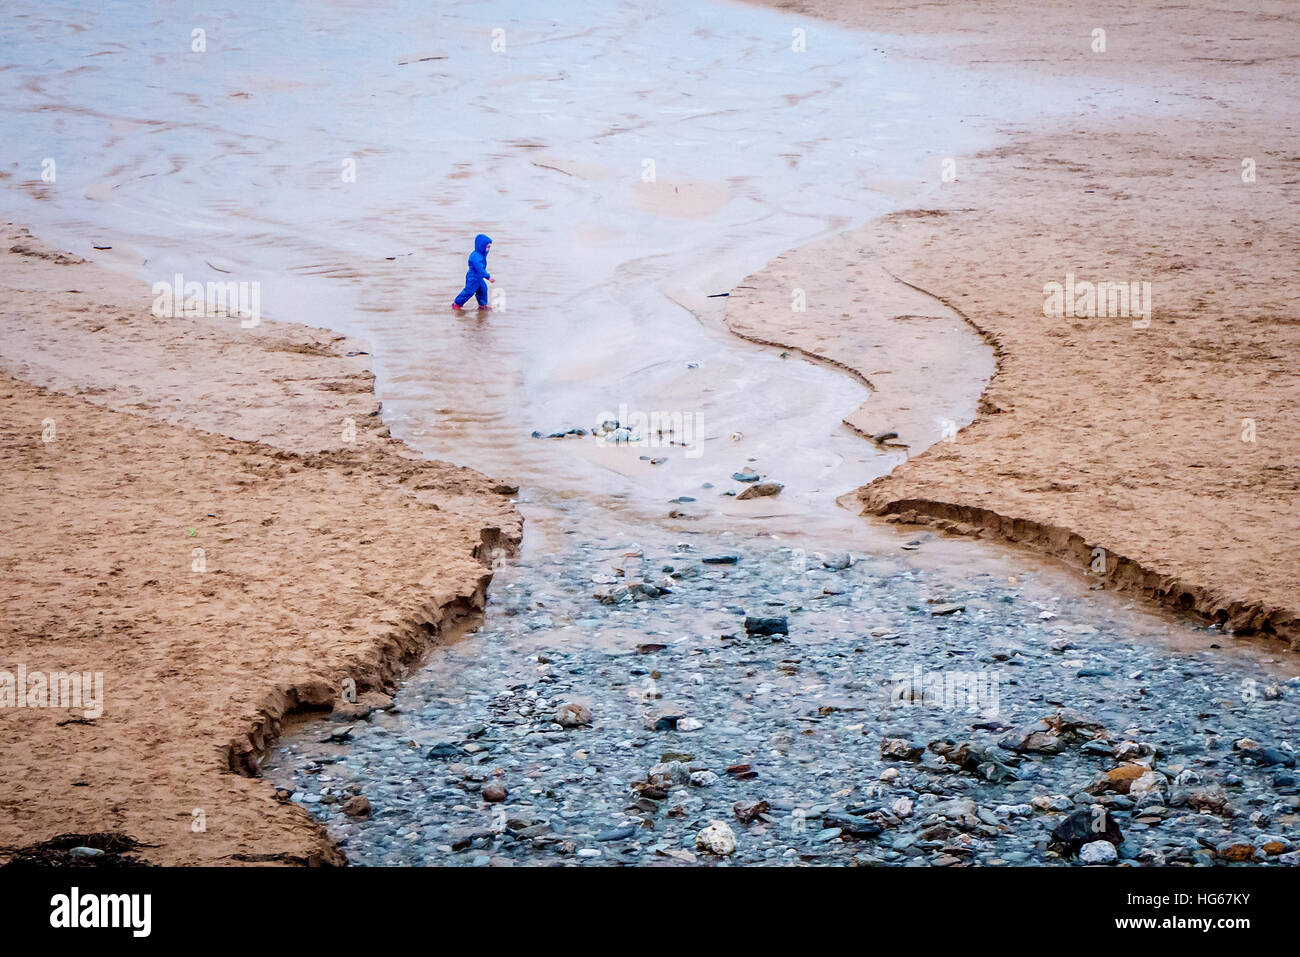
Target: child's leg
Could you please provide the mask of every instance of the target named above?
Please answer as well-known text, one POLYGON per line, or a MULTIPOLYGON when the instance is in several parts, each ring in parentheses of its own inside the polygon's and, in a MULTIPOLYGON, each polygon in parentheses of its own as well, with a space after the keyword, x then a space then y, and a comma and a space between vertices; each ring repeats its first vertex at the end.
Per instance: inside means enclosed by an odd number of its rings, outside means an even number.
POLYGON ((456 296, 454 301, 456 306, 463 306, 471 297, 475 295, 475 291, 467 284, 466 287, 456 296))
POLYGON ((480 281, 478 288, 475 293, 478 304, 480 308, 488 306, 488 298, 487 285, 486 281, 480 281))

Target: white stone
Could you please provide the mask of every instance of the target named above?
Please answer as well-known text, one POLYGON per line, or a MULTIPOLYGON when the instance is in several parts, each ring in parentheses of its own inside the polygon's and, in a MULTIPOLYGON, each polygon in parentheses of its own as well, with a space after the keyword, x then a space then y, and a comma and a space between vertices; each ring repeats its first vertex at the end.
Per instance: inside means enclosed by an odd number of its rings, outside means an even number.
POLYGON ((696 847, 719 856, 725 856, 734 853, 736 846, 736 837, 730 826, 725 821, 713 820, 710 825, 700 830, 696 836, 696 847))
POLYGON ((717 774, 709 770, 696 771, 691 773, 690 780, 691 785, 698 787, 710 787, 718 783, 719 779, 717 774))
POLYGON ((1107 864, 1114 863, 1119 857, 1113 844, 1107 841, 1095 841, 1082 846, 1079 853, 1080 860, 1086 864, 1107 864))

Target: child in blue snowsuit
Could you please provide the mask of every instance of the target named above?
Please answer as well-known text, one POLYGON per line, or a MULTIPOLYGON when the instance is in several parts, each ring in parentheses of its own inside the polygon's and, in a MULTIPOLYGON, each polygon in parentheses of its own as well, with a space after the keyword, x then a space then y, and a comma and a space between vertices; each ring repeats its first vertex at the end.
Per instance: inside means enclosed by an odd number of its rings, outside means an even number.
POLYGON ((486 260, 492 241, 490 237, 484 234, 478 234, 475 238, 475 249, 469 256, 464 289, 456 296, 452 308, 458 311, 472 296, 476 298, 480 310, 489 309, 488 302, 487 283, 494 282, 487 271, 486 260))

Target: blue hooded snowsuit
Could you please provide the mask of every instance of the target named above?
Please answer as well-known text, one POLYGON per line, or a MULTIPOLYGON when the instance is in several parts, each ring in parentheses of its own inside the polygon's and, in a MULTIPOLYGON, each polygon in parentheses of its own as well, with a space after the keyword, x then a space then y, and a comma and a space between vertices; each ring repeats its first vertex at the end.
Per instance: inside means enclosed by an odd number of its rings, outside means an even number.
POLYGON ((484 234, 478 234, 475 238, 475 248, 468 258, 468 270, 466 274, 464 289, 455 297, 456 306, 463 306, 472 296, 476 297, 480 307, 488 305, 488 297, 486 281, 491 278, 486 265, 487 247, 492 241, 490 237, 484 234))

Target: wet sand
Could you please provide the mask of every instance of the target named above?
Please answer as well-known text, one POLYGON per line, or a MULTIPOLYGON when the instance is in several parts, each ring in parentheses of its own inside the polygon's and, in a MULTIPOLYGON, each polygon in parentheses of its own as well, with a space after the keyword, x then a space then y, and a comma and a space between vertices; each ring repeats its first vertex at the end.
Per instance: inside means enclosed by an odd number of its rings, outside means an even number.
POLYGON ((0 758, 10 782, 0 797, 0 860, 65 834, 84 835, 72 843, 108 847, 104 833, 128 837, 141 844, 137 856, 156 864, 342 863, 335 845, 303 810, 277 800, 272 786, 251 776, 287 714, 299 709, 345 708, 343 682, 352 679, 362 703, 383 702, 406 662, 483 607, 490 570, 474 553, 513 547, 521 537, 520 517, 494 482, 469 469, 424 460, 386 434, 377 406, 360 342, 327 331, 271 322, 247 330, 231 319, 155 319, 147 287, 50 249, 11 226, 5 228, 0 256, 3 440, 4 668, 8 671, 102 673, 102 698, 79 707, 5 707, 0 758), (345 439, 344 420, 354 422, 355 438, 345 439))
POLYGON ((905 441, 918 433, 910 412, 890 404, 892 376, 874 372, 876 351, 897 341, 896 331, 863 303, 895 285, 882 271, 929 293, 934 308, 954 307, 996 347, 997 367, 973 423, 858 492, 864 510, 898 521, 1017 541, 1058 556, 1102 581, 1245 630, 1300 640, 1300 472, 1300 380, 1294 264, 1300 257, 1300 183, 1293 175, 1300 17, 1292 4, 1219 4, 1206 8, 1105 3, 1088 9, 1005 0, 960 8, 911 2, 863 5, 835 0, 795 0, 771 6, 899 37, 893 51, 904 59, 957 64, 994 91, 1014 68, 1075 89, 1036 124, 1002 124, 998 147, 954 156, 956 180, 944 183, 938 161, 930 173, 939 190, 922 207, 882 216, 858 231, 781 255, 729 300, 728 323, 744 334, 831 354, 877 385, 875 428, 898 430, 905 441), (1045 318, 1044 285, 1075 279, 1151 283, 1150 325, 1133 327, 1133 317, 1045 318), (1098 109, 1098 98, 1135 79, 1148 85, 1148 95, 1122 109, 1098 109), (803 315, 791 316, 789 290, 814 276, 821 290, 803 315), (1094 28, 1106 29, 1107 53, 1090 51, 1094 28), (1243 160, 1254 160, 1255 181, 1243 181, 1243 160))
MULTIPOLYGON (((557 12, 508 0, 367 11, 363 29, 350 7, 319 6, 292 23, 267 7, 227 0, 212 12, 240 25, 235 45, 170 63, 166 83, 152 82, 158 50, 171 42, 168 21, 80 2, 23 13, 26 43, 0 43, 0 120, 12 131, 14 155, 61 158, 57 183, 45 183, 40 166, 16 160, 0 168, 19 220, 45 241, 147 280, 260 281, 264 314, 358 336, 372 345, 376 391, 392 434, 433 457, 512 477, 532 525, 662 521, 682 494, 700 499, 679 527, 746 522, 838 529, 846 519, 835 499, 892 469, 900 455, 861 442, 841 421, 868 396, 857 379, 736 339, 721 324, 721 294, 790 246, 863 223, 908 190, 935 129, 960 129, 967 147, 979 142, 978 105, 947 95, 950 76, 937 68, 900 69, 869 39, 833 27, 805 54, 788 50, 789 19, 746 5, 665 0, 645 9, 578 0, 557 12), (588 441, 532 440, 529 434, 586 429, 622 408, 686 417, 704 433, 694 450, 661 442, 612 451, 588 441), (495 309, 488 318, 449 312, 473 234, 492 234, 495 309), (758 468, 786 487, 777 499, 735 503, 730 475, 743 467, 758 468), (504 53, 476 41, 502 21, 514 24, 504 53), (340 175, 342 157, 357 160, 355 182, 340 175)), ((955 404, 973 411, 978 381, 955 404)), ((988 348, 958 322, 973 349, 988 348)))

